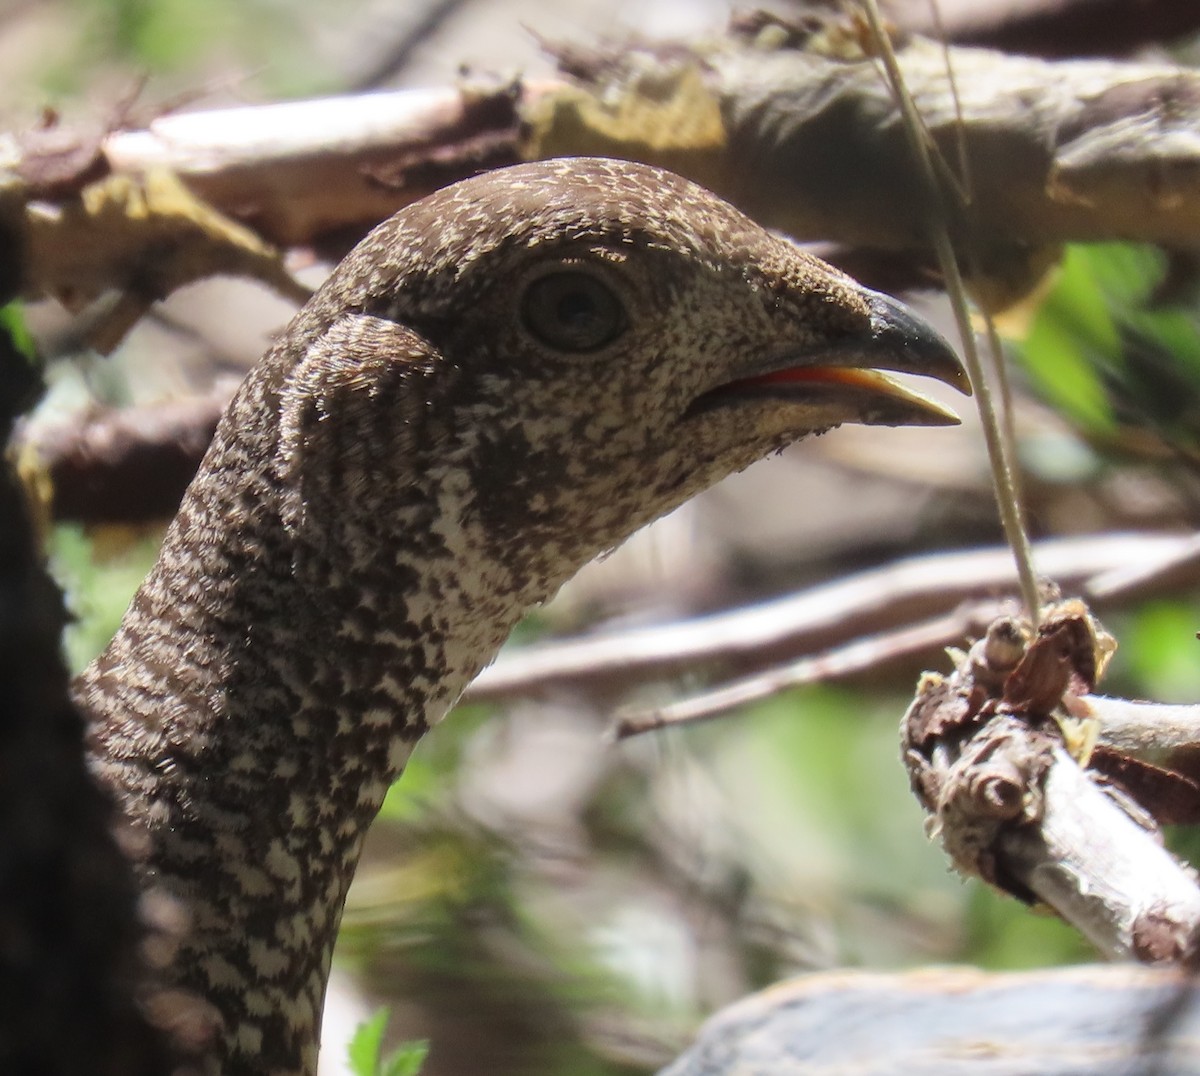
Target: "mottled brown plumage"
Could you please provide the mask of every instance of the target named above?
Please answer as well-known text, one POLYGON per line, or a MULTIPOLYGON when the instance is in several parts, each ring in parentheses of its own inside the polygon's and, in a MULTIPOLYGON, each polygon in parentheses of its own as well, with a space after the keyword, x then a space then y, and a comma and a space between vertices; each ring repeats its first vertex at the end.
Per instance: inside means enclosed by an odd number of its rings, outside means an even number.
POLYGON ((714 481, 807 434, 843 422, 953 422, 948 413, 869 370, 874 367, 925 373, 962 385, 961 370, 943 341, 900 308, 774 237, 695 185, 645 166, 589 159, 521 166, 462 182, 411 207, 377 229, 342 264, 243 383, 115 640, 78 681, 77 698, 93 716, 94 769, 149 836, 146 872, 179 897, 192 918, 175 979, 216 1006, 225 1027, 211 1070, 229 1073, 311 1073, 333 939, 365 832, 419 736, 446 711, 529 606, 547 598, 586 561, 714 481))

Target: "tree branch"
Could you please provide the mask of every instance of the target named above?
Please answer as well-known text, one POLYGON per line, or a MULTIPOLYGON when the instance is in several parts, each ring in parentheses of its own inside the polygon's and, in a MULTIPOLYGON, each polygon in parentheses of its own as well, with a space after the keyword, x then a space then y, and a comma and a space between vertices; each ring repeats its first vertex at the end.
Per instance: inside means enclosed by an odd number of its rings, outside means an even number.
POLYGON ((878 669, 894 661, 914 658, 950 645, 980 630, 1001 611, 997 602, 972 603, 949 614, 873 635, 868 635, 847 644, 807 656, 789 664, 772 668, 662 706, 618 714, 611 735, 617 740, 678 725, 711 719, 796 687, 835 680, 878 669))
MULTIPOLYGON (((507 651, 470 686, 466 697, 474 701, 496 700, 563 689, 627 691, 632 685, 707 665, 742 671, 759 670, 878 631, 947 613, 966 601, 990 597, 1015 584, 1011 553, 1005 547, 914 557, 750 607, 693 619, 545 643, 507 651)), ((1088 579, 1115 566, 1144 558, 1160 558, 1190 541, 1186 535, 1118 534, 1043 541, 1035 545, 1035 562, 1040 573, 1071 591, 1086 591, 1088 579)))
MULTIPOLYGON (((1005 51, 1048 56, 1125 55, 1151 43, 1165 43, 1200 29, 1200 9, 1190 0, 938 0, 941 25, 951 41, 1005 51)), ((893 0, 888 6, 889 16, 911 31, 937 36, 930 4, 924 0, 893 0)))
MULTIPOLYGON (((736 21, 728 35, 708 45, 553 47, 570 80, 410 91, 163 116, 141 131, 116 130, 94 146, 59 136, 52 151, 32 135, 0 142, 0 215, 22 234, 24 291, 86 301, 101 285, 122 287, 152 299, 201 272, 245 272, 291 288, 269 248, 312 247, 334 257, 399 207, 458 177, 519 159, 575 153, 625 156, 668 166, 714 188, 764 223, 797 237, 922 256, 923 204, 904 155, 898 114, 872 57, 859 51, 852 29, 835 22, 801 25, 762 15, 736 21), (132 209, 165 171, 175 175, 224 225, 193 207, 167 233, 180 252, 200 243, 203 254, 162 260, 162 214, 152 207, 141 224, 132 209), (103 218, 145 238, 122 244, 103 218)), ((960 139, 971 168, 972 191, 951 222, 955 236, 977 243, 988 277, 1001 298, 1022 294, 1048 262, 1041 249, 1068 240, 1135 238, 1185 247, 1200 243, 1200 74, 1166 65, 1044 61, 975 49, 949 49, 915 36, 899 43, 899 61, 932 137, 948 160, 957 160, 960 139), (956 74, 962 112, 953 99, 946 73, 947 54, 956 74)))
POLYGON ((1042 901, 1082 932, 1106 957, 1156 963, 1194 961, 1200 936, 1200 893, 1194 873, 1163 848, 1153 796, 1142 798, 1140 787, 1103 776, 1093 768, 1095 731, 1070 720, 1063 699, 1091 693, 1115 645, 1080 602, 1072 599, 1050 607, 1034 634, 1028 622, 998 618, 968 652, 959 654, 951 675, 925 674, 902 724, 903 755, 915 796, 929 814, 929 828, 961 874, 976 875, 1028 902, 1042 901))
POLYGON ((174 513, 209 444, 232 389, 186 400, 115 409, 100 407, 72 422, 26 424, 16 444, 27 465, 49 477, 52 494, 50 508, 53 519, 96 523, 137 523, 169 519, 174 513))

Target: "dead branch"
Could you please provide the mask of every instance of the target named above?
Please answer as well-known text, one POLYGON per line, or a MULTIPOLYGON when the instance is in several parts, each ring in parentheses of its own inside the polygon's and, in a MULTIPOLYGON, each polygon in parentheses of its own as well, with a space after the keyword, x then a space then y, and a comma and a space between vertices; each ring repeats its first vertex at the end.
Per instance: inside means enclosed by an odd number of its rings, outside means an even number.
MULTIPOLYGON (((184 285, 215 275, 239 275, 261 280, 284 296, 303 303, 310 293, 286 272, 278 252, 249 229, 198 198, 171 172, 160 168, 137 175, 112 175, 87 185, 70 196, 46 200, 31 198, 21 207, 18 230, 20 246, 19 274, 25 296, 50 295, 75 312, 108 293, 119 296, 92 328, 91 343, 103 353, 112 350, 152 304, 184 285)), ((5 191, 0 188, 0 216, 5 212, 5 191)))
MULTIPOLYGON (((1148 44, 1166 42, 1200 30, 1200 9, 1190 0, 938 0, 941 25, 949 40, 1011 52, 1047 56, 1126 55, 1148 44)), ((937 37, 937 26, 931 14, 932 6, 924 0, 892 0, 887 6, 889 16, 909 30, 937 37)))
POLYGON ((111 349, 151 304, 186 283, 217 274, 248 276, 301 303, 309 294, 284 268, 280 251, 293 246, 313 247, 337 259, 382 218, 435 188, 475 171, 517 161, 516 91, 509 87, 480 91, 462 87, 424 92, 363 96, 160 117, 143 131, 116 130, 103 139, 53 128, 0 138, 0 225, 11 228, 17 240, 9 250, 27 297, 51 296, 74 311, 113 291, 119 296, 91 340, 101 350, 111 349))
MULTIPOLYGON (((1200 936, 1200 893, 1194 873, 1163 848, 1160 833, 1141 824, 1104 792, 1061 747, 1053 748, 1040 791, 1040 802, 1034 824, 1006 828, 998 837, 995 855, 1012 877, 1079 930, 1108 959, 1136 959, 1148 963, 1181 963, 1195 957, 1195 938, 1200 936)), ((977 768, 971 779, 980 780, 977 768)))
POLYGON ((115 172, 138 174, 162 168, 179 175, 202 199, 250 225, 266 240, 282 248, 305 246, 343 252, 374 225, 407 204, 452 181, 480 171, 521 160, 522 109, 554 87, 531 83, 488 83, 350 96, 162 116, 142 131, 114 132, 105 143, 104 152, 115 172))
POLYGON ((49 508, 52 519, 102 523, 138 523, 171 518, 209 443, 233 389, 228 388, 192 399, 125 408, 100 408, 63 424, 26 424, 18 434, 15 446, 27 471, 48 477, 51 493, 49 508))
MULTIPOLYGON (((554 47, 572 81, 441 88, 162 116, 143 130, 117 130, 95 144, 8 138, 0 142, 0 218, 21 235, 24 291, 79 302, 112 285, 148 301, 202 272, 246 272, 291 288, 272 248, 313 247, 335 257, 395 209, 454 179, 519 159, 575 153, 631 157, 665 165, 705 183, 766 223, 801 239, 829 241, 860 249, 923 252, 925 207, 903 150, 899 118, 872 56, 864 53, 852 27, 832 22, 796 25, 763 15, 739 19, 728 35, 709 45, 554 47), (156 175, 177 175, 199 205, 160 210, 156 175)), ((1020 294, 1048 261, 1042 249, 1067 240, 1137 238, 1186 247, 1200 242, 1200 138, 1196 137, 1200 74, 1170 66, 1092 61, 1050 62, 975 49, 950 49, 961 99, 961 134, 972 178, 972 201, 952 222, 956 236, 975 240, 1000 298, 1020 294)), ((958 161, 959 122, 940 46, 915 36, 899 43, 899 63, 932 135, 948 159, 958 161)))
MULTIPOLYGON (((948 613, 964 602, 1012 592, 1015 578, 1010 551, 993 548, 915 557, 743 609, 683 621, 539 644, 506 652, 471 685, 467 696, 475 701, 496 700, 565 689, 624 691, 637 684, 711 664, 725 670, 764 670, 818 650, 832 648, 858 636, 948 613)), ((1034 546, 1036 569, 1070 591, 1087 593, 1088 579, 1119 565, 1143 559, 1160 559, 1189 543, 1188 535, 1130 533, 1043 541, 1034 546)))
POLYGON ((1092 769, 1096 730, 1072 720, 1064 706, 1064 696, 1086 697, 1098 681, 1115 645, 1078 600, 1049 607, 1035 634, 1027 623, 1007 616, 992 622, 985 636, 959 657, 949 677, 926 673, 902 724, 903 755, 915 796, 929 814, 929 828, 960 872, 980 877, 1024 900, 1044 902, 1079 929, 1107 957, 1176 964, 1194 958, 1200 930, 1200 894, 1195 875, 1162 847, 1157 799, 1142 784, 1119 782, 1092 769))
MULTIPOLYGON (((797 238, 833 240, 850 246, 923 251, 929 206, 906 154, 901 121, 872 55, 864 53, 854 28, 828 23, 791 23, 762 13, 739 19, 728 36, 709 48, 559 49, 560 61, 580 83, 576 91, 546 96, 531 112, 532 144, 539 153, 594 152, 637 157, 683 171, 734 201, 756 218, 797 238)), ((1065 241, 1122 237, 1193 246, 1200 235, 1200 201, 1195 164, 1200 148, 1191 119, 1200 104, 1200 75, 1176 67, 1087 61, 1051 62, 974 49, 948 50, 959 93, 955 99, 942 46, 915 36, 897 47, 902 76, 944 160, 969 164, 969 200, 961 200, 948 225, 959 244, 970 240, 978 251, 991 303, 1001 305, 1024 292, 1047 266, 1046 247, 1065 241)))
POLYGON ((619 713, 614 722, 612 734, 616 741, 660 729, 714 718, 796 687, 835 680, 878 669, 899 660, 911 660, 958 642, 964 637, 981 632, 988 622, 1000 614, 1001 607, 995 602, 970 604, 950 614, 856 640, 843 646, 807 656, 784 666, 772 668, 656 708, 619 713))
POLYGON ((1070 715, 1079 721, 1093 721, 1097 724, 1099 742, 1134 755, 1158 754, 1165 751, 1200 747, 1200 704, 1170 704, 1130 700, 1089 694, 1080 698, 1068 697, 1064 702, 1070 715))

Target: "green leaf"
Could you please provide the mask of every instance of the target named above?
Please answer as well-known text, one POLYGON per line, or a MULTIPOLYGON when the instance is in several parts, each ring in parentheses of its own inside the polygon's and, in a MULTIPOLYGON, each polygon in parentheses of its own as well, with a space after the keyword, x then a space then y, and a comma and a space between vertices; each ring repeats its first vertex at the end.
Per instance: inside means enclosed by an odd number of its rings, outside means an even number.
POLYGON ((382 1043, 389 1018, 389 1010, 385 1007, 378 1010, 358 1027, 348 1047, 348 1059, 354 1076, 418 1076, 429 1049, 428 1041, 420 1040, 403 1043, 385 1058, 381 1058, 382 1043))
POLYGON ((1200 318, 1191 300, 1170 297, 1168 263, 1163 252, 1151 246, 1110 243, 1068 246, 1060 270, 1018 350, 1032 383, 1049 403, 1071 420, 1083 433, 1104 443, 1154 454, 1164 447, 1200 456, 1200 318))
POLYGON ((1109 433, 1115 427, 1115 420, 1101 375, 1101 363, 1115 356, 1120 346, 1119 334, 1087 253, 1083 248, 1073 247, 1067 249, 1057 282, 1040 309, 1020 350, 1027 370, 1036 388, 1056 407, 1087 431, 1109 433))
POLYGON ((354 1076, 378 1076, 382 1041, 389 1017, 389 1010, 385 1007, 380 1009, 358 1027, 348 1046, 348 1059, 354 1076))
POLYGON ((29 360, 33 363, 37 358, 37 350, 33 339, 26 326, 21 302, 14 301, 0 307, 0 330, 6 331, 17 349, 29 360))
POLYGON ((1200 611, 1193 602, 1161 600, 1147 603, 1138 609, 1129 629, 1121 633, 1123 663, 1140 681, 1135 688, 1161 702, 1183 702, 1193 700, 1200 694, 1200 647, 1195 634, 1200 625, 1200 611))
POLYGON ((429 1050, 429 1045, 427 1041, 419 1040, 402 1044, 384 1061, 381 1072, 381 1076, 418 1076, 429 1050))

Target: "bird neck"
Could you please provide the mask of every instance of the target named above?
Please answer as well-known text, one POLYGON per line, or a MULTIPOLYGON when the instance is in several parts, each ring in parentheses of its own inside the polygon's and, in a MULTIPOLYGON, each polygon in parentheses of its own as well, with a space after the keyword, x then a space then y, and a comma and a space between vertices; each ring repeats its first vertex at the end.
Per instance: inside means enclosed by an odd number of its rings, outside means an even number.
MULTIPOLYGON (((144 874, 180 902, 191 922, 172 970, 178 985, 202 997, 220 1014, 221 1039, 212 1068, 227 1075, 313 1073, 323 1000, 336 930, 367 828, 420 735, 443 715, 532 601, 551 592, 562 579, 527 575, 515 583, 511 566, 489 558, 462 521, 465 493, 454 467, 433 468, 388 492, 390 504, 338 519, 336 535, 307 529, 288 506, 293 489, 281 478, 277 435, 249 443, 237 413, 252 414, 277 406, 266 387, 250 385, 226 419, 165 540, 158 562, 137 594, 113 642, 76 683, 76 696, 92 717, 93 767, 147 837, 144 874)), ((333 476, 327 482, 330 497, 351 475, 333 476)), ((307 493, 320 500, 320 482, 307 493)))

